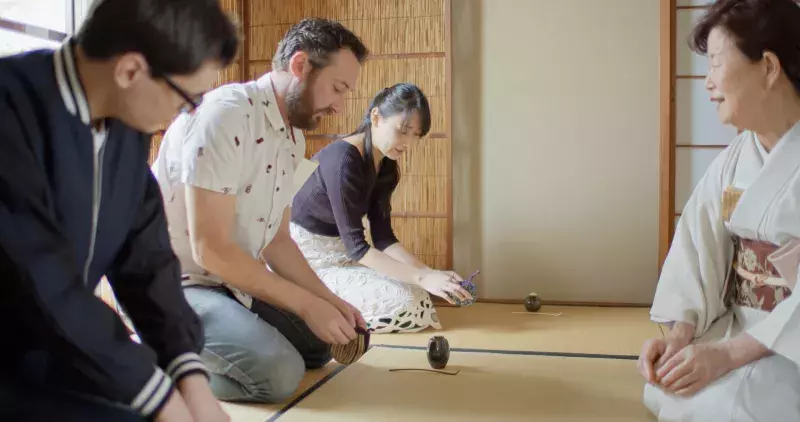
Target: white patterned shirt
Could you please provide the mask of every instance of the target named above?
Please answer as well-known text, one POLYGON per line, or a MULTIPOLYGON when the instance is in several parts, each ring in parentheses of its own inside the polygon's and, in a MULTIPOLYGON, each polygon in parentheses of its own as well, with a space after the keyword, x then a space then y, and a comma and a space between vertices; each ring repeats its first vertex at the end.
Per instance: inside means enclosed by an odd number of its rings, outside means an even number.
MULTIPOLYGON (((256 259, 263 248, 271 242, 279 228, 284 212, 291 204, 294 191, 293 180, 294 170, 304 157, 305 141, 301 130, 295 128, 287 129, 278 108, 269 73, 256 81, 225 85, 207 93, 200 107, 193 113, 179 116, 166 132, 152 170, 159 182, 164 199, 172 245, 181 263, 184 284, 225 285, 224 280, 200 267, 193 259, 189 236, 185 197, 185 185, 190 185, 236 197, 236 214, 233 233, 235 242, 256 259)), ((227 286, 248 309, 253 299, 232 287, 227 286)))

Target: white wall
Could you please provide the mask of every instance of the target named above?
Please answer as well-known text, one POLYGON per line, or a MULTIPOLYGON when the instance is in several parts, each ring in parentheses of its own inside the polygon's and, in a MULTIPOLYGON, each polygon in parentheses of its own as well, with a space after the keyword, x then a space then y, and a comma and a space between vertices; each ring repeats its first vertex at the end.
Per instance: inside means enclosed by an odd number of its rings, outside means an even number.
POLYGON ((659 0, 453 0, 453 92, 455 255, 456 270, 464 275, 478 268, 482 270, 480 297, 495 299, 521 299, 532 290, 550 300, 649 303, 657 280, 658 218, 659 73, 659 0))
POLYGON ((84 21, 96 0, 71 0, 74 11, 75 22, 74 23, 74 30, 79 29, 84 21))

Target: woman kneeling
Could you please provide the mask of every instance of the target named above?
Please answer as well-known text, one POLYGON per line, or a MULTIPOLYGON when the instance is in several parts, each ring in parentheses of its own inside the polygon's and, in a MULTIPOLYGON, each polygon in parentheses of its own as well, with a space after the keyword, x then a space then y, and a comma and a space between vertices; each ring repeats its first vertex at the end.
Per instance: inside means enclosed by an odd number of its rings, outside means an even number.
POLYGON ((793 0, 718 0, 698 23, 691 39, 694 50, 708 56, 710 68, 705 84, 721 121, 742 131, 709 167, 683 210, 659 281, 651 312, 653 320, 672 326, 667 335, 646 341, 640 356, 639 369, 647 382, 643 401, 662 422, 729 422, 800 421, 800 294, 796 293, 800 260, 800 54, 800 4, 793 0))
POLYGON ((398 242, 391 225, 391 197, 400 180, 397 159, 430 131, 431 119, 428 101, 419 88, 410 84, 399 84, 379 92, 373 100, 360 126, 351 134, 330 144, 312 158, 319 166, 293 199, 291 234, 311 266, 326 285, 340 297, 358 308, 372 332, 415 332, 430 327, 440 329, 441 325, 428 293, 439 296, 452 303, 455 298, 470 300, 470 295, 457 284, 463 279, 454 273, 433 270, 419 261, 398 242), (372 239, 372 247, 366 240, 363 220, 366 215, 372 239))

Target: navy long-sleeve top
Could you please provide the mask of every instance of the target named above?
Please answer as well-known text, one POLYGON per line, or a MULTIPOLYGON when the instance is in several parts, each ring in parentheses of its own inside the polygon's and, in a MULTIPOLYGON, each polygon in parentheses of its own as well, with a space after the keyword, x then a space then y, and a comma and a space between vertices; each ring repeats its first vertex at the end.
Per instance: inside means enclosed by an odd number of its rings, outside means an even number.
POLYGON ((382 251, 398 241, 391 226, 391 197, 399 181, 396 163, 384 157, 380 166, 380 171, 376 174, 371 163, 367 163, 357 147, 343 140, 337 140, 324 148, 312 157, 319 165, 312 175, 301 188, 294 198, 292 208, 292 221, 313 233, 324 236, 341 237, 352 259, 358 261, 369 251, 370 245, 366 240, 363 216, 367 216, 369 223, 373 246, 382 251))
POLYGON ((60 388, 101 397, 127 406, 150 418, 164 405, 178 379, 192 372, 206 372, 198 355, 203 347, 202 323, 184 298, 180 284, 180 265, 171 248, 161 194, 157 183, 148 166, 149 136, 111 118, 100 124, 94 123, 76 66, 74 44, 70 41, 55 51, 42 50, 0 59, 0 278, 4 287, 0 299, 0 322, 4 341, 0 353, 0 378, 22 380, 37 387, 60 388), (133 323, 143 343, 133 342, 119 316, 93 293, 102 276, 107 276, 118 300, 133 323))

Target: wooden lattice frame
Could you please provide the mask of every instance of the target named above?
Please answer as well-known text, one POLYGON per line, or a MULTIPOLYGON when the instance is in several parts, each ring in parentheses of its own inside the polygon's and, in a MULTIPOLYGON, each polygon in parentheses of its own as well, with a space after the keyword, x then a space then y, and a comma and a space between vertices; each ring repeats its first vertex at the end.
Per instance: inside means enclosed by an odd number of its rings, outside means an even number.
POLYGON ((700 5, 678 5, 676 0, 660 0, 660 13, 661 17, 660 40, 660 106, 661 110, 660 123, 661 135, 660 139, 659 204, 659 271, 662 266, 670 247, 674 234, 675 220, 681 213, 675 211, 676 201, 676 153, 678 149, 723 149, 725 145, 697 144, 679 144, 676 140, 676 81, 705 79, 706 75, 694 74, 678 74, 677 69, 677 49, 681 40, 676 40, 678 14, 682 12, 708 8, 710 4, 700 5))

